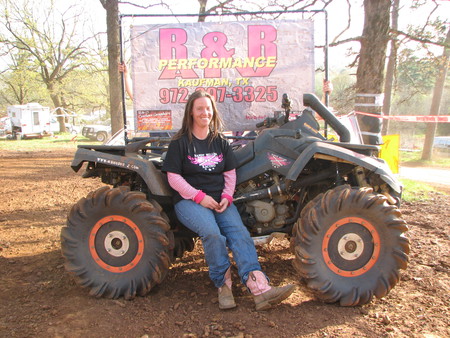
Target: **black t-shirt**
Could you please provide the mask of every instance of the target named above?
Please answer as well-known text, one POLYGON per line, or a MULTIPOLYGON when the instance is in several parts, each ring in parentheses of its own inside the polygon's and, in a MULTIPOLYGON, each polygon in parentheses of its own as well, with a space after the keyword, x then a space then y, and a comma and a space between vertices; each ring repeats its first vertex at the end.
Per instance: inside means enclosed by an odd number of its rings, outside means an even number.
MULTIPOLYGON (((224 179, 223 172, 231 170, 236 168, 237 164, 235 157, 231 148, 226 140, 221 137, 217 137, 211 141, 209 137, 203 140, 198 139, 192 135, 192 142, 189 142, 189 137, 185 134, 181 138, 171 141, 162 169, 163 172, 170 172, 179 174, 192 186, 196 189, 201 190, 212 197, 219 203, 224 186, 224 179)), ((174 199, 175 204, 183 198, 176 192, 174 199)))

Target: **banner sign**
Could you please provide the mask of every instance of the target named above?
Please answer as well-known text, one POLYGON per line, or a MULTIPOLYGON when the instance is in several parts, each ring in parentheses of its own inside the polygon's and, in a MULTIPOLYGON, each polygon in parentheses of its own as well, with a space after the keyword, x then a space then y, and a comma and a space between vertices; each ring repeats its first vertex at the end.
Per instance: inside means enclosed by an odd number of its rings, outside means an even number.
POLYGON ((418 122, 439 123, 449 123, 450 121, 450 116, 391 116, 375 114, 363 112, 355 112, 356 114, 375 117, 378 118, 387 119, 396 121, 409 122, 418 122))
POLYGON ((313 92, 314 84, 314 55, 313 22, 309 20, 283 21, 268 20, 260 22, 238 22, 150 25, 136 25, 131 28, 132 72, 134 95, 135 126, 137 132, 145 132, 153 130, 177 129, 181 127, 185 104, 190 94, 196 90, 205 90, 215 97, 227 131, 253 130, 256 123, 260 122, 281 108, 282 94, 287 93, 292 101, 292 108, 298 110, 302 108, 302 93, 313 92))

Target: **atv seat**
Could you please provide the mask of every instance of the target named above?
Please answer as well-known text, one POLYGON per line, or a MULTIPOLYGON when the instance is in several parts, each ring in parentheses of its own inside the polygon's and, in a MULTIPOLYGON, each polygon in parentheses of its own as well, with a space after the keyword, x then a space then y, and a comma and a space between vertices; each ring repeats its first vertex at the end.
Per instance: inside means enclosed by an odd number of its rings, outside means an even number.
POLYGON ((76 147, 80 148, 92 150, 101 151, 109 150, 118 151, 125 150, 125 146, 121 145, 117 146, 101 145, 79 145, 76 147))
POLYGON ((351 143, 335 142, 330 142, 332 143, 330 144, 338 145, 350 150, 363 154, 367 156, 378 156, 380 151, 380 147, 376 145, 358 144, 351 143))
POLYGON ((254 142, 250 142, 245 145, 245 146, 238 149, 238 150, 234 151, 235 156, 237 160, 237 167, 240 167, 254 159, 254 142))

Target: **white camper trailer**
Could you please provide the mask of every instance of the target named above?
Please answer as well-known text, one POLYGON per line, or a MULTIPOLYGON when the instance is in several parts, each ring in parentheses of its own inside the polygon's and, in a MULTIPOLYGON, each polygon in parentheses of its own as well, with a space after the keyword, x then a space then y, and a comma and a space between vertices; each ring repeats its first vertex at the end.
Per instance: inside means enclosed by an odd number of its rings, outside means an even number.
POLYGON ((41 137, 50 133, 50 111, 49 107, 44 107, 37 103, 29 103, 25 105, 15 105, 7 107, 7 113, 11 120, 12 132, 12 137, 15 138, 19 137, 23 138, 32 137, 41 137))

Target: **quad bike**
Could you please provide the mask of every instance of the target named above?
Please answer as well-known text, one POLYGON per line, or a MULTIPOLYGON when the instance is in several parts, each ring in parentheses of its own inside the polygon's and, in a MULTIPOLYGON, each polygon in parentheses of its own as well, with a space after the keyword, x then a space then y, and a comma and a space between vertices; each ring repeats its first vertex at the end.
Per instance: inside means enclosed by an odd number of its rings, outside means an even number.
MULTIPOLYGON (((282 235, 290 239, 290 246, 295 257, 294 265, 301 279, 323 301, 348 306, 365 304, 375 297, 384 297, 400 279, 399 270, 407 267, 410 241, 404 236, 407 226, 399 210, 402 189, 384 161, 378 158, 378 146, 351 144, 349 131, 314 95, 305 94, 303 99, 306 109, 294 119, 289 118, 290 108, 289 99, 284 101, 285 114, 277 118, 268 118, 258 125, 260 129, 256 138, 234 151, 238 162, 236 191, 234 201, 247 228, 257 244, 269 242, 273 237, 282 235), (320 133, 314 110, 339 136, 341 142, 331 142, 320 133)), ((172 191, 161 169, 164 158, 161 144, 168 143, 170 138, 133 138, 122 146, 99 146, 79 145, 71 166, 76 173, 87 162, 83 177, 99 177, 106 186, 90 193, 73 206, 61 234, 62 248, 66 269, 75 275, 79 283, 90 290, 90 294, 99 297, 132 299, 137 295, 145 295, 156 285, 162 283, 173 261, 193 249, 196 236, 179 222, 174 212, 172 201, 172 191)))

